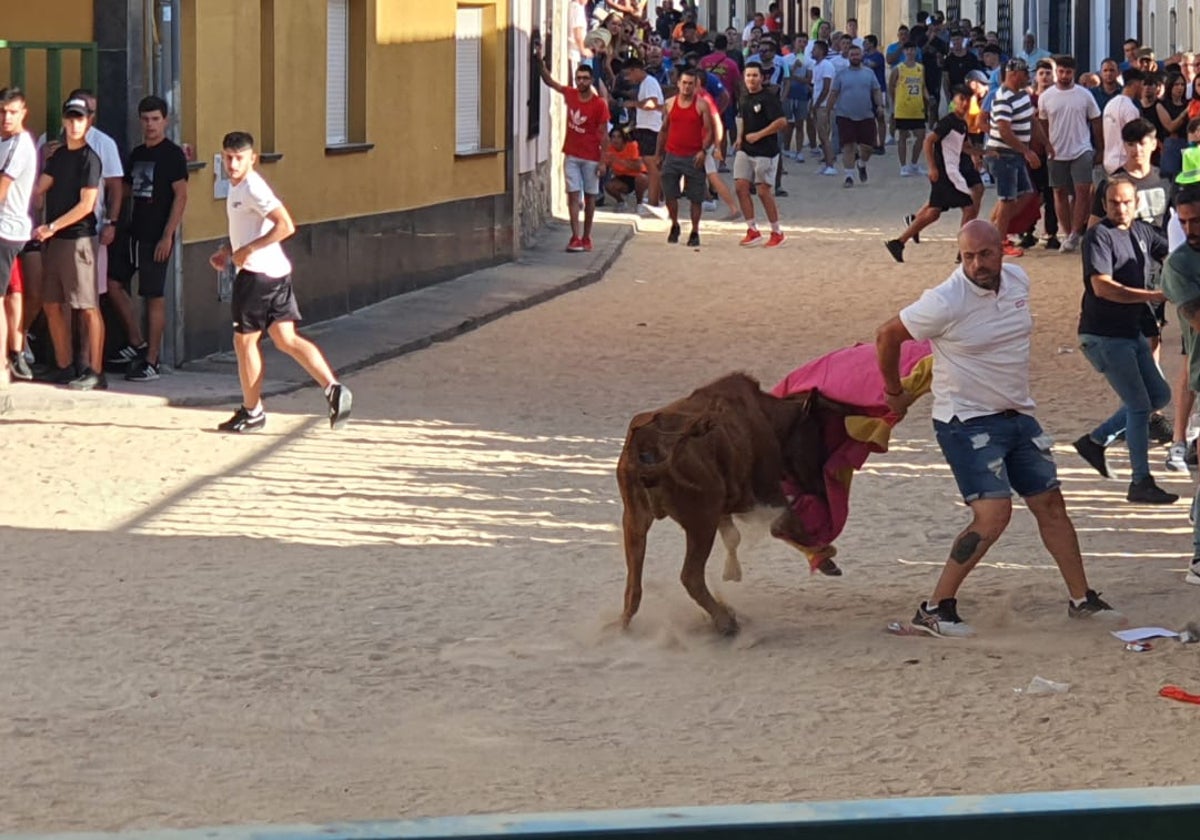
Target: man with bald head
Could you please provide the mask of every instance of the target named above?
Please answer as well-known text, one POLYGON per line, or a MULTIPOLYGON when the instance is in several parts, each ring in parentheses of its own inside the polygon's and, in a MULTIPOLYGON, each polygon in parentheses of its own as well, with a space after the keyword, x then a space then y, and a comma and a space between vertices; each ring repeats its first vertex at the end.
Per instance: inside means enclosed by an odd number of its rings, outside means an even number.
POLYGON ((957 593, 961 584, 1003 532, 1011 517, 1013 491, 1020 495, 1037 520, 1042 541, 1058 566, 1069 593, 1068 616, 1076 619, 1120 616, 1089 587, 1074 526, 1067 514, 1051 450, 1052 441, 1034 418, 1029 371, 1033 322, 1029 307, 1030 280, 1021 268, 1003 262, 1003 239, 997 227, 978 218, 963 225, 958 238, 962 264, 943 282, 877 329, 876 346, 889 407, 901 418, 914 398, 901 385, 899 362, 903 341, 929 339, 933 350, 933 424, 939 444, 973 518, 956 539, 930 598, 920 604, 911 624, 914 629, 942 637, 965 637, 975 632, 957 613, 957 593))

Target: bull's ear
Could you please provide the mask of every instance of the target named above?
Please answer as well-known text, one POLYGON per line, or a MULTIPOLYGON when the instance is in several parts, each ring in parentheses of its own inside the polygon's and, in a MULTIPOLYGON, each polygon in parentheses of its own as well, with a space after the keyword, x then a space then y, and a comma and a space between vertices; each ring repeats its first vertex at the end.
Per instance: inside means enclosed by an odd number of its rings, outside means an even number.
POLYGON ((629 431, 635 431, 643 427, 653 423, 659 418, 659 412, 653 411, 648 412, 641 412, 634 416, 629 425, 629 431))

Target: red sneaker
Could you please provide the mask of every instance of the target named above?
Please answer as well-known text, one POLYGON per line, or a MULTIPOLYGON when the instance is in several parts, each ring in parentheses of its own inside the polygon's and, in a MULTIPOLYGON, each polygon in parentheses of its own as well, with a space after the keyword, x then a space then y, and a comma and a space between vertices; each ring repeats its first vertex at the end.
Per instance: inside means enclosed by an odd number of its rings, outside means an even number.
POLYGON ((1003 255, 1010 257, 1024 257, 1024 250, 1017 246, 1006 240, 1003 246, 1003 255))
POLYGON ((584 250, 583 240, 579 237, 572 236, 566 248, 566 251, 571 252, 580 252, 584 250))
POLYGON ((756 229, 748 229, 746 234, 739 243, 740 246, 754 246, 762 244, 763 240, 762 234, 756 229))
POLYGON ((785 235, 781 232, 772 232, 770 235, 765 247, 770 248, 780 247, 786 240, 785 235))
POLYGON ((591 252, 593 249, 593 245, 592 241, 590 237, 582 237, 581 242, 582 250, 586 252, 591 252))

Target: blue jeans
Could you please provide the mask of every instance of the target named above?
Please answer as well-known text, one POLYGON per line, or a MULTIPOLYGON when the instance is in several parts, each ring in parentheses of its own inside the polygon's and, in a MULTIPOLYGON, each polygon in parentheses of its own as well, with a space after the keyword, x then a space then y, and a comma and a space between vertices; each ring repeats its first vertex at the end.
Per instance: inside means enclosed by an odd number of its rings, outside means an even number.
POLYGON ((1001 200, 1014 200, 1023 195, 1034 191, 1026 161, 1022 155, 1010 153, 1001 153, 988 159, 988 165, 996 186, 997 197, 1001 200))
POLYGON ((1051 450, 1052 441, 1043 431, 1034 417, 1012 411, 959 421, 956 417, 949 422, 933 421, 936 437, 964 500, 968 504, 981 499, 1008 499, 1015 492, 1024 498, 1060 487, 1051 450))
POLYGON ((1112 416, 1089 433, 1093 441, 1103 444, 1124 428, 1131 465, 1132 481, 1137 482, 1150 476, 1148 453, 1149 440, 1148 423, 1151 412, 1167 405, 1171 398, 1170 388, 1154 360, 1146 337, 1122 338, 1079 334, 1082 352, 1095 369, 1105 377, 1122 404, 1112 416))

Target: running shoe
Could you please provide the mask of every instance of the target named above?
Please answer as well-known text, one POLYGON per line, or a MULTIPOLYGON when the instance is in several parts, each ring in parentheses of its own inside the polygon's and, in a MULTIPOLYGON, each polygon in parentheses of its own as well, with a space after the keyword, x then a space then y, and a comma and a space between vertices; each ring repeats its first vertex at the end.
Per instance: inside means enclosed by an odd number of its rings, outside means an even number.
POLYGON ((336 430, 342 428, 350 418, 352 406, 352 395, 350 390, 340 383, 334 383, 329 387, 326 398, 328 404, 330 428, 336 430))
POLYGON ((1108 478, 1110 474, 1106 464, 1105 447, 1091 439, 1089 435, 1083 435, 1072 444, 1080 456, 1103 477, 1108 478))
POLYGON ((1185 459, 1187 451, 1187 444, 1183 442, 1173 442, 1169 449, 1165 464, 1167 470, 1177 472, 1187 472, 1188 468, 1185 459))
POLYGON ((1081 604, 1077 605, 1069 601, 1068 608, 1068 617, 1076 619, 1097 618, 1107 620, 1122 620, 1124 616, 1101 598, 1099 593, 1089 589, 1085 595, 1085 601, 1081 604))
POLYGON ((582 237, 581 240, 582 250, 585 252, 591 252, 593 249, 593 245, 592 241, 590 237, 582 237))
POLYGON ((763 244, 764 240, 762 233, 756 229, 747 229, 746 235, 739 242, 739 246, 751 247, 763 244))
POLYGON ((572 236, 565 250, 572 253, 584 251, 582 239, 576 236, 572 236))
POLYGON ((904 243, 896 239, 884 241, 885 246, 893 258, 898 263, 903 263, 904 243))
MULTIPOLYGON (((916 218, 915 214, 906 214, 904 217, 904 225, 906 229, 914 222, 916 218)), ((920 233, 918 232, 912 236, 912 241, 916 244, 920 244, 920 233)))
POLYGON ((766 243, 765 247, 770 248, 776 248, 784 244, 786 240, 786 236, 781 232, 772 232, 766 243))
POLYGON ((693 230, 690 234, 686 244, 687 247, 700 247, 700 238, 698 232, 693 230))
POLYGON ((1003 252, 1004 256, 1013 257, 1015 258, 1024 256, 1024 251, 1019 247, 1006 240, 1003 247, 1003 252))
POLYGON ((1127 494, 1127 501, 1132 503, 1149 504, 1172 504, 1179 499, 1178 494, 1170 493, 1158 487, 1152 476, 1147 476, 1139 481, 1131 482, 1127 494))
POLYGON ((850 176, 845 176, 843 187, 848 188, 852 188, 854 185, 853 178, 850 176))
POLYGON ((670 228, 667 240, 668 244, 674 244, 678 243, 681 231, 680 225, 677 223, 673 223, 670 228))
POLYGON ((1200 585, 1200 558, 1194 558, 1191 562, 1188 573, 1185 577, 1185 583, 1196 585, 1200 585))
POLYGON ((959 616, 956 609, 957 600, 952 597, 940 601, 936 607, 930 608, 927 602, 922 602, 910 624, 913 628, 937 637, 954 638, 964 638, 974 635, 974 629, 959 616))
POLYGON ((239 434, 259 431, 266 426, 266 416, 264 411, 253 416, 244 406, 240 406, 230 419, 218 425, 218 431, 239 434))
POLYGON ((147 360, 140 360, 140 361, 132 363, 129 371, 125 376, 126 381, 143 382, 158 380, 160 373, 160 369, 158 364, 151 363, 147 360))
POLYGON ((859 181, 863 183, 867 182, 868 178, 868 172, 865 165, 861 162, 857 164, 857 173, 859 181))

